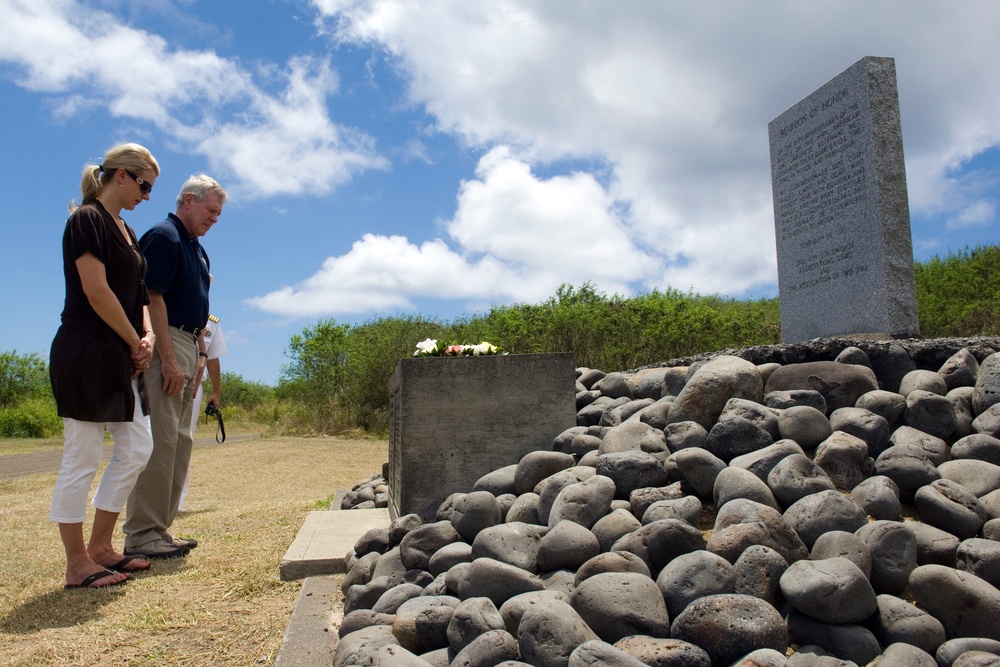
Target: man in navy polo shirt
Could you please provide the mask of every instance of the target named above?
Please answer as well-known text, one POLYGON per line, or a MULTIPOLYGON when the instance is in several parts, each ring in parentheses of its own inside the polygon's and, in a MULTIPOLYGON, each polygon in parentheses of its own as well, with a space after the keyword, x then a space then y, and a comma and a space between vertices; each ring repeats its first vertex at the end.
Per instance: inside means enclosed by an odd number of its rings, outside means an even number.
POLYGON ((139 242, 148 264, 146 283, 150 299, 149 310, 156 341, 151 364, 144 376, 150 407, 150 417, 153 436, 153 451, 128 500, 124 526, 126 554, 157 558, 184 556, 197 545, 197 540, 174 537, 169 531, 177 512, 190 460, 192 441, 190 427, 195 381, 201 374, 206 356, 202 331, 209 314, 209 259, 199 241, 216 222, 228 197, 224 189, 213 178, 199 174, 189 178, 182 187, 176 201, 176 211, 143 235, 139 242))

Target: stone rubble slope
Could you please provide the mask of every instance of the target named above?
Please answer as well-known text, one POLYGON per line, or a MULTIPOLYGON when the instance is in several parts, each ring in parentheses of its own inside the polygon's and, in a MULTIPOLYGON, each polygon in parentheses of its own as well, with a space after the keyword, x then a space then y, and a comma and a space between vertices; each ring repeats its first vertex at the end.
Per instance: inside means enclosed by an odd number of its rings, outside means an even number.
MULTIPOLYGON (((536 451, 479 479, 468 493, 453 494, 429 516, 405 515, 361 538, 346 558, 345 603, 333 665, 532 666, 628 666, 672 667, 878 665, 1000 665, 1000 358, 991 339, 975 339, 960 347, 939 341, 774 346, 773 350, 692 359, 688 365, 649 367, 628 372, 577 370, 578 425, 555 437, 549 450, 536 451)), ((375 503, 376 475, 365 486, 365 503, 375 503)))

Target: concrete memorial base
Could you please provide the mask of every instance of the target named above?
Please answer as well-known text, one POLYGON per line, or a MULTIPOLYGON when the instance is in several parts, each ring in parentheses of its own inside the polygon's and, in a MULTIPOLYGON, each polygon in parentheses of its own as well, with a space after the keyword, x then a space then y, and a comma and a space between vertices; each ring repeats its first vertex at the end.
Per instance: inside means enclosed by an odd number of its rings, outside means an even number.
POLYGON ((390 513, 393 518, 412 513, 428 515, 451 493, 471 491, 474 483, 482 476, 498 468, 517 463, 524 453, 548 448, 556 435, 576 424, 575 389, 575 367, 572 353, 454 357, 425 357, 404 359, 399 362, 389 384, 391 392, 389 471, 390 513))

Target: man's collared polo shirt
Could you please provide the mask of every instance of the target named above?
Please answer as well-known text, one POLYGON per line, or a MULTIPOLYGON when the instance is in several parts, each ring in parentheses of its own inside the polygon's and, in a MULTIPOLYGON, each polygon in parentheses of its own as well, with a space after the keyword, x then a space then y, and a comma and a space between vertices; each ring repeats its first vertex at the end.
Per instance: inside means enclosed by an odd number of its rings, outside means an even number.
POLYGON ((148 289, 162 293, 166 307, 169 325, 194 330, 204 326, 209 314, 209 260, 197 237, 190 236, 179 218, 173 214, 168 214, 168 218, 147 231, 140 240, 140 246, 148 264, 146 283, 148 289))

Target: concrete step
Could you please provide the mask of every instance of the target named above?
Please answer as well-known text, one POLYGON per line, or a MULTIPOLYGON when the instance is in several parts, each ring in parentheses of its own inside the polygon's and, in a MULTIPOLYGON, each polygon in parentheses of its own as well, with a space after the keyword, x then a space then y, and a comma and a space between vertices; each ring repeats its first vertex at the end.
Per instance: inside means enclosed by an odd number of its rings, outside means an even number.
POLYGON ((373 528, 387 528, 391 522, 388 509, 368 509, 370 510, 315 511, 308 514, 294 541, 279 564, 280 579, 284 581, 304 580, 275 662, 275 667, 329 667, 338 639, 337 630, 342 620, 342 612, 334 610, 342 595, 340 587, 345 569, 345 557, 360 537, 373 528))
POLYGON ((345 573, 344 559, 359 538, 372 528, 387 528, 390 524, 389 510, 377 509, 334 511, 313 511, 308 514, 296 537, 279 564, 280 580, 289 581, 313 576, 345 573))

